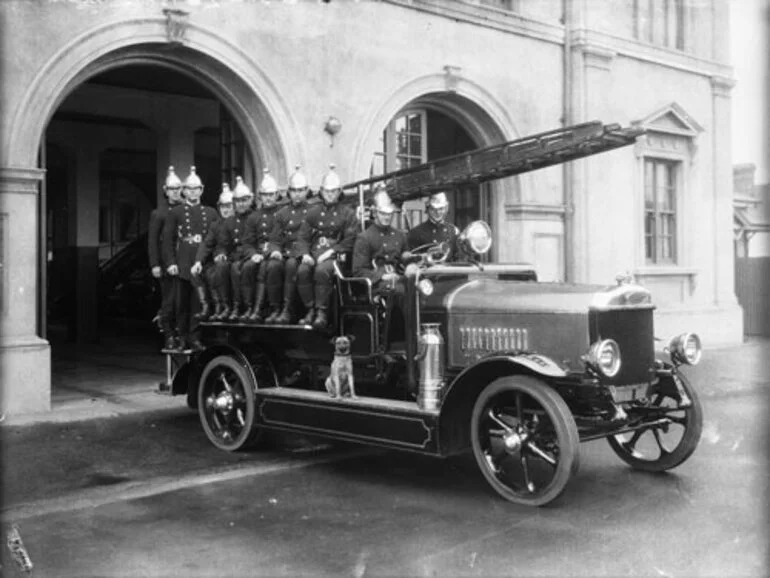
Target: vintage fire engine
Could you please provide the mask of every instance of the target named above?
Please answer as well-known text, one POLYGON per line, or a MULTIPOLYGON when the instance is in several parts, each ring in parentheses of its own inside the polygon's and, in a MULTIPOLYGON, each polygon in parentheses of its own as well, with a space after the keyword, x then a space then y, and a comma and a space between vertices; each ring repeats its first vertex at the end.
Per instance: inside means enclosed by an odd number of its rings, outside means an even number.
MULTIPOLYGON (((539 506, 557 499, 579 467, 579 442, 606 437, 613 451, 634 468, 650 471, 670 470, 690 458, 701 436, 702 410, 695 390, 682 373, 681 366, 698 363, 702 350, 698 335, 685 332, 666 341, 658 360, 653 329, 653 302, 648 291, 624 278, 606 287, 537 282, 533 267, 514 264, 483 263, 478 257, 491 247, 489 226, 477 220, 463 231, 458 241, 468 258, 462 262, 441 263, 441 247, 425 247, 417 275, 407 285, 408 313, 401 333, 393 330, 385 297, 374 296, 368 278, 352 278, 338 266, 332 328, 325 333, 306 326, 256 325, 222 322, 202 323, 204 350, 186 355, 170 386, 173 393, 186 395, 190 408, 197 408, 204 431, 215 447, 232 452, 258 443, 269 429, 315 435, 444 457, 471 451, 486 481, 502 497, 516 503, 539 506), (324 386, 334 354, 329 337, 352 334, 352 359, 357 397, 331 397, 324 386)), ((545 167, 631 144, 643 131, 593 122, 537 135, 354 183, 350 199, 364 203, 374 184, 384 183, 396 204, 467 183, 478 183, 545 167)))

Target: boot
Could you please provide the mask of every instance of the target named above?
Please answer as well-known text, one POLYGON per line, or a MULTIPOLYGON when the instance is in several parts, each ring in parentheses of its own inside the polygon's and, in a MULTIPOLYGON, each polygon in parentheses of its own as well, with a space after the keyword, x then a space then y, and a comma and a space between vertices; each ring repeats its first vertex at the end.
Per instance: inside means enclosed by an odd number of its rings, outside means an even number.
POLYGON ((325 330, 328 326, 328 322, 327 311, 325 307, 318 307, 316 313, 315 318, 312 324, 312 327, 317 330, 325 330))
POLYGON ((240 317, 240 303, 236 301, 233 305, 230 315, 227 317, 227 321, 234 322, 238 321, 240 317))
POLYGON ((250 322, 250 319, 253 314, 253 305, 247 303, 246 308, 246 309, 243 313, 238 319, 239 322, 246 323, 250 322))
POLYGON ((281 312, 280 307, 276 307, 272 305, 270 307, 270 313, 264 321, 265 324, 276 324, 281 312))
POLYGON ((277 317, 275 321, 276 324, 293 324, 293 314, 291 302, 291 299, 286 299, 284 303, 283 309, 277 317))
POLYGON ((232 311, 230 307, 227 303, 223 303, 221 310, 216 316, 216 321, 224 321, 228 319, 232 311))
POLYGON ((315 317, 315 311, 312 306, 307 309, 305 316, 298 321, 298 325, 311 325, 315 317))
POLYGON ((266 285, 263 283, 258 283, 256 290, 256 299, 251 316, 249 317, 248 322, 253 323, 263 323, 264 318, 262 315, 262 310, 265 303, 266 295, 266 285))
POLYGON ((198 320, 201 321, 207 320, 211 313, 208 302, 205 287, 198 286, 196 289, 201 305, 201 310, 193 316, 198 320))

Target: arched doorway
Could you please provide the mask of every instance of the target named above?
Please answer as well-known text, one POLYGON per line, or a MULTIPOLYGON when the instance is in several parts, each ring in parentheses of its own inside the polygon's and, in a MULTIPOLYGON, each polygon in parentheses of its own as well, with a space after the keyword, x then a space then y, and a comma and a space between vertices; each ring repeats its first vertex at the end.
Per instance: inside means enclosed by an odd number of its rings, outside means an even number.
POLYGON ((44 163, 51 168, 45 179, 46 265, 48 296, 46 305, 47 337, 85 343, 97 340, 103 327, 120 328, 123 335, 152 331, 151 320, 158 305, 158 288, 148 271, 146 235, 150 212, 163 200, 161 186, 168 166, 173 164, 182 179, 194 165, 205 185, 203 203, 214 206, 223 181, 232 185, 237 174, 253 187, 261 156, 253 152, 240 125, 217 94, 194 77, 162 63, 129 63, 96 74, 70 92, 52 115, 45 134, 44 163))

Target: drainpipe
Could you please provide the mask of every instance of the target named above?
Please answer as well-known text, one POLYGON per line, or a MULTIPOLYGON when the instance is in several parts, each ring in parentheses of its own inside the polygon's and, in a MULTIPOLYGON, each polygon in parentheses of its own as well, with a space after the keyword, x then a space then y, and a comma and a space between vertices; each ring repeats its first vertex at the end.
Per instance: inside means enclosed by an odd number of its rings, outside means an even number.
MULTIPOLYGON (((570 126, 575 124, 572 102, 573 82, 573 61, 572 46, 573 14, 573 0, 562 0, 564 33, 563 78, 563 126, 570 126)), ((574 265, 574 251, 573 247, 574 235, 574 207, 573 168, 571 162, 562 163, 564 200, 565 211, 564 216, 564 236, 565 282, 575 282, 574 265)))

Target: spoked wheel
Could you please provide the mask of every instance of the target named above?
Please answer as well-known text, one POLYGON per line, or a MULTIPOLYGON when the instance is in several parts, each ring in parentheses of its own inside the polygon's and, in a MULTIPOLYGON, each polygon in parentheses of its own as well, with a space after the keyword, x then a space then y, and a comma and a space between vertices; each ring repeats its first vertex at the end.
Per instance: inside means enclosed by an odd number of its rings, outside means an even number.
POLYGON ((474 455, 483 475, 495 491, 507 500, 524 505, 539 506, 551 502, 563 492, 571 476, 576 473, 579 465, 579 438, 576 425, 568 406, 557 393, 540 380, 527 376, 513 376, 497 380, 485 388, 474 405, 471 421, 471 442, 474 455))
POLYGON ((667 377, 659 383, 658 390, 651 399, 651 408, 660 409, 659 419, 653 425, 627 433, 608 437, 609 444, 617 455, 634 468, 647 471, 657 472, 671 469, 679 465, 689 458, 695 450, 699 442, 702 429, 703 411, 696 392, 683 375, 678 374, 683 389, 690 402, 683 408, 682 399, 671 376, 667 377))
POLYGON ((252 377, 244 366, 231 356, 223 355, 212 359, 204 368, 198 390, 198 410, 201 423, 208 438, 216 447, 228 451, 235 451, 247 448, 257 443, 261 430, 255 426, 255 415, 256 411, 255 396, 256 387, 252 377))

